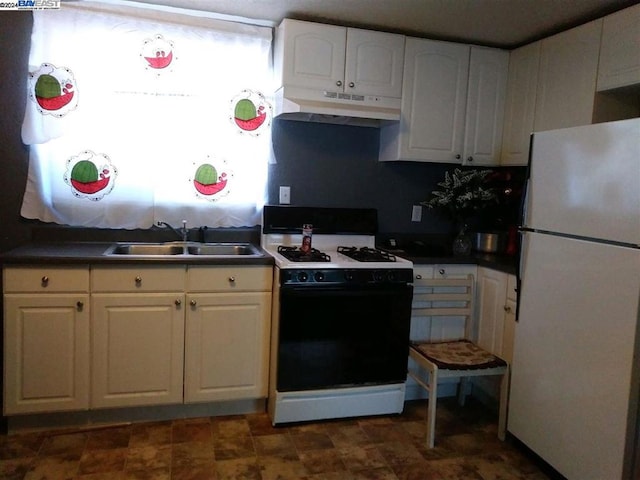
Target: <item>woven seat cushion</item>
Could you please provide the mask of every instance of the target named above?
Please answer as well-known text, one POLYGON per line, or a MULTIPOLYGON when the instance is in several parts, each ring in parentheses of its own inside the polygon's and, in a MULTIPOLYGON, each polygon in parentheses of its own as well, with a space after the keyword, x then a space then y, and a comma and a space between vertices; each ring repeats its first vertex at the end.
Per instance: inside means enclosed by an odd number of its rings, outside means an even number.
POLYGON ((413 343, 410 347, 435 364, 440 368, 454 370, 482 369, 499 367, 507 365, 505 361, 467 340, 457 340, 455 341, 429 343, 413 343))

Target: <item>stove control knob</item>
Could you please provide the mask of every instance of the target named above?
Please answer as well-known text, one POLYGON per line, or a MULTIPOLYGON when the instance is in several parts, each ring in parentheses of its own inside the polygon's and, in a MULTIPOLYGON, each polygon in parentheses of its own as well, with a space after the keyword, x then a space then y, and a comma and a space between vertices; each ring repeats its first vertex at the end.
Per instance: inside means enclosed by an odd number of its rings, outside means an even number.
POLYGON ((396 275, 394 271, 392 270, 391 270, 387 273, 387 277, 388 281, 392 282, 396 280, 396 275))
POLYGON ((322 272, 317 272, 314 274, 314 278, 316 282, 320 282, 324 281, 325 277, 325 274, 322 272))
POLYGON ((298 281, 302 282, 306 282, 308 279, 308 274, 305 272, 300 272, 298 275, 298 281))
POLYGON ((378 271, 374 272, 374 280, 377 282, 382 282, 384 279, 384 273, 381 271, 378 271))
POLYGON ((344 277, 345 275, 345 280, 350 282, 355 280, 355 273, 352 271, 345 271, 344 277))

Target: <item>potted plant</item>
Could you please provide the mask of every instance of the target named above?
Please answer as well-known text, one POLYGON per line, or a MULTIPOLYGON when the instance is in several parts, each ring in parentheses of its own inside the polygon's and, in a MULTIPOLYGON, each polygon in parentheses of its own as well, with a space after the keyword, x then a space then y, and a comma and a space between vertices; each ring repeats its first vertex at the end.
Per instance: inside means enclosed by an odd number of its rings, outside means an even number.
POLYGON ((494 190, 486 185, 486 179, 493 171, 488 169, 480 170, 464 170, 456 168, 451 172, 447 171, 443 181, 436 183, 440 188, 432 191, 429 199, 420 203, 428 208, 438 210, 452 220, 457 233, 453 243, 453 253, 459 255, 468 255, 471 250, 471 241, 466 232, 467 224, 470 218, 489 205, 497 203, 497 196, 494 190))

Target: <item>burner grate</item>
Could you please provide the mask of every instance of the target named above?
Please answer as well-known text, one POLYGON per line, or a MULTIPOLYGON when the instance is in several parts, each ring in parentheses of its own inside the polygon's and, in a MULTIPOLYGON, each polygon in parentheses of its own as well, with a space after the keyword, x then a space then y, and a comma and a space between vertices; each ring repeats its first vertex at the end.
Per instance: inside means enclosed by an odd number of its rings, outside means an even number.
POLYGON ((331 257, 325 253, 313 248, 308 252, 304 252, 297 247, 293 246, 284 246, 282 245, 277 247, 277 252, 289 260, 295 262, 331 262, 331 257))
POLYGON ((354 247, 338 246, 337 249, 338 253, 342 254, 360 262, 395 262, 397 257, 387 252, 378 249, 367 247, 354 247))

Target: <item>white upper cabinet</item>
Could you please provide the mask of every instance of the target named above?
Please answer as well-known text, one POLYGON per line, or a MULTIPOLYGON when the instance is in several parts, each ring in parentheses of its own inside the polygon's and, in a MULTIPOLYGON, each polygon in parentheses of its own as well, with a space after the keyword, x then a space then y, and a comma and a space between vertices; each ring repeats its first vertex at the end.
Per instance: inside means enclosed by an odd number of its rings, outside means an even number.
POLYGON ((405 160, 453 163, 461 163, 464 132, 470 47, 467 45, 414 38, 407 38, 405 48, 405 63, 400 123, 382 128, 380 135, 380 161, 405 160))
POLYGON ((541 42, 535 42, 511 51, 510 53, 502 146, 501 165, 528 165, 530 137, 533 131, 535 111, 537 83, 541 42))
POLYGON ((402 82, 404 51, 404 39, 402 35, 285 19, 276 32, 275 53, 275 70, 280 73, 279 86, 292 86, 325 90, 330 92, 381 96, 399 98, 402 92, 402 82))
POLYGON ((590 124, 592 123, 600 41, 602 25, 602 18, 542 40, 540 63, 537 86, 534 131, 541 131, 590 124))
POLYGON ((600 50, 600 61, 597 82, 597 90, 602 91, 625 86, 640 84, 640 4, 633 6, 610 15, 603 19, 602 40, 600 50))
POLYGON ((381 128, 379 160, 383 161, 402 160, 478 165, 493 165, 499 163, 500 157, 508 67, 508 52, 502 50, 414 38, 406 38, 405 65, 400 123, 381 128))
POLYGON ((464 136, 463 165, 496 165, 500 163, 504 116, 509 60, 509 51, 471 46, 471 48, 464 136))

